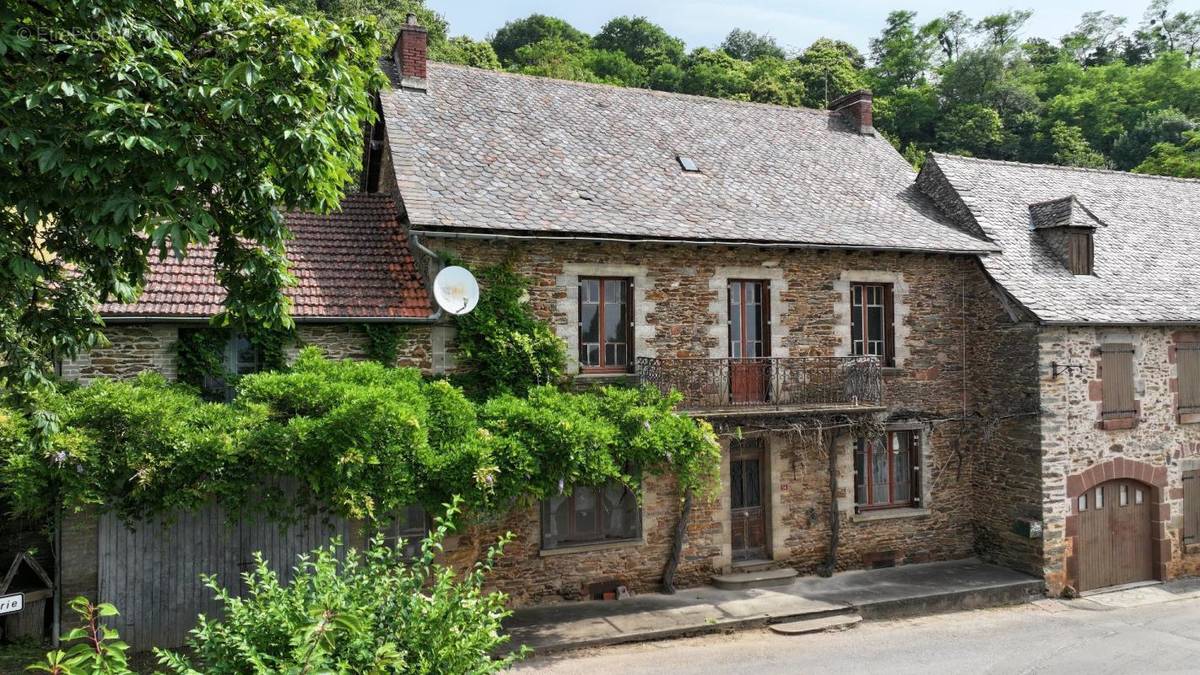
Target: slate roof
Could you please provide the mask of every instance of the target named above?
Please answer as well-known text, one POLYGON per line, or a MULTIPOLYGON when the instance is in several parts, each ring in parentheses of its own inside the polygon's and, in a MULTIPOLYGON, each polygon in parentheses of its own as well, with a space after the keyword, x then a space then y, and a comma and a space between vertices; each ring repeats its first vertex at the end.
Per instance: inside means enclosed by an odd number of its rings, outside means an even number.
MULTIPOLYGON (((294 238, 286 243, 287 256, 298 285, 286 290, 293 303, 292 314, 297 320, 342 319, 421 318, 431 314, 430 300, 407 246, 407 235, 398 221, 395 202, 388 194, 348 194, 340 211, 327 215, 288 213, 284 218, 294 238)), ((99 309, 106 318, 151 318, 194 319, 211 317, 221 310, 225 292, 214 277, 214 246, 193 246, 184 260, 168 259, 153 262, 140 300, 131 304, 107 303, 99 309)))
POLYGON ((983 258, 985 269, 1019 302, 1045 322, 1079 324, 1200 323, 1200 181, 1117 172, 972 159, 936 153, 931 157, 987 236, 1001 246, 1002 253, 983 258), (1045 246, 1043 235, 1032 227, 1029 204, 1071 197, 1102 223, 1094 231, 1094 276, 1073 276, 1045 246))
POLYGON ((393 89, 383 92, 382 102, 399 192, 412 227, 512 233, 741 242, 984 253, 994 247, 952 227, 927 198, 914 188, 912 169, 883 137, 857 134, 829 112, 563 81, 429 62, 427 93, 393 89), (677 159, 681 155, 695 159, 701 173, 683 172, 677 159))
POLYGON ((1043 202, 1034 203, 1029 205, 1032 228, 1037 229, 1051 229, 1064 227, 1093 229, 1103 224, 1086 207, 1081 204, 1074 195, 1043 202))

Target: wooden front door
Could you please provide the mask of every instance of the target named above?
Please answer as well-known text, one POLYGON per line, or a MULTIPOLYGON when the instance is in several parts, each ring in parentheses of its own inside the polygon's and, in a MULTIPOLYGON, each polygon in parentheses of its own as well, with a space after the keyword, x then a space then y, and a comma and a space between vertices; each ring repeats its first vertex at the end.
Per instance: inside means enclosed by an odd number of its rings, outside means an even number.
POLYGON ((730 468, 732 558, 736 561, 766 558, 766 525, 765 492, 766 479, 765 446, 761 438, 736 440, 731 445, 730 468))
POLYGON ((767 283, 763 281, 730 281, 728 291, 729 302, 730 394, 733 403, 766 402, 770 378, 769 341, 767 334, 768 298, 767 283))
POLYGON ((1133 480, 1119 479, 1100 484, 1077 498, 1074 507, 1079 519, 1079 530, 1076 539, 1076 557, 1078 565, 1078 591, 1084 591, 1153 579, 1151 512, 1151 493, 1149 487, 1133 480))

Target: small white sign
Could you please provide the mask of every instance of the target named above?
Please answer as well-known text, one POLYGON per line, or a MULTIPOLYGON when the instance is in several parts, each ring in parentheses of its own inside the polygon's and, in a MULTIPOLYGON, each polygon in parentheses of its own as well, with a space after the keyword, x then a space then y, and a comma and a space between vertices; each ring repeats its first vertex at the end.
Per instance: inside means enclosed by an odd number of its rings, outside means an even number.
POLYGON ((24 598, 23 594, 19 593, 10 595, 0 596, 0 615, 14 613, 22 611, 24 598))

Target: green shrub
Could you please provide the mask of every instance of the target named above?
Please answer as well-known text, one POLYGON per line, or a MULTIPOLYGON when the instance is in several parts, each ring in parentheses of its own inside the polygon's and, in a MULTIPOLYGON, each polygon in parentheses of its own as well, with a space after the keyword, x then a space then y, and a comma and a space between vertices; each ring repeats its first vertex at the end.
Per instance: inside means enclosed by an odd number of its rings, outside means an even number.
MULTIPOLYGON (((343 549, 337 541, 302 558, 290 583, 284 586, 258 553, 255 568, 243 575, 247 591, 236 598, 213 577, 204 579, 223 606, 223 618, 215 621, 201 615, 188 640, 188 656, 155 649, 160 665, 179 675, 262 673, 390 673, 420 675, 448 673, 496 673, 525 655, 524 647, 505 656, 497 654, 510 639, 502 633, 501 621, 510 615, 504 594, 484 592, 483 585, 511 534, 489 549, 485 558, 464 575, 434 562, 461 506, 456 499, 421 545, 421 554, 415 561, 404 560, 400 551, 376 539, 364 553, 343 549)), ((85 625, 68 633, 65 640, 78 644, 48 653, 45 661, 29 668, 64 675, 131 675, 124 654, 127 648, 114 631, 98 623, 101 617, 117 614, 111 605, 94 606, 78 597, 70 605, 85 625)))
POLYGON ((329 361, 306 349, 290 371, 254 374, 240 379, 236 398, 231 404, 203 402, 193 388, 171 385, 151 374, 129 382, 101 381, 61 397, 54 404, 64 424, 45 447, 28 442, 31 424, 19 415, 0 411, 0 487, 21 516, 48 517, 58 494, 68 509, 92 506, 115 509, 127 521, 218 501, 231 513, 254 509, 276 520, 290 520, 314 507, 352 518, 381 519, 410 504, 435 510, 458 494, 473 514, 506 509, 519 497, 543 498, 580 485, 601 485, 617 479, 637 491, 644 474, 673 474, 685 489, 716 485, 720 454, 711 426, 673 411, 675 400, 652 390, 609 388, 571 394, 549 386, 532 387, 523 398, 509 393, 478 404, 447 381, 424 381, 417 370, 389 368, 373 362, 329 361))

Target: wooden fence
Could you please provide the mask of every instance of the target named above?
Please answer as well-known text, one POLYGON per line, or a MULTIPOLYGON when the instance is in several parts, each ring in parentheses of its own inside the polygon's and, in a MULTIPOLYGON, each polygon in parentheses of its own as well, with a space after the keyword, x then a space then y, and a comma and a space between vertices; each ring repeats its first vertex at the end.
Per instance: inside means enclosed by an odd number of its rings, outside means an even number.
POLYGON ((109 623, 134 650, 181 646, 200 614, 219 618, 221 611, 212 591, 201 583, 201 574, 216 574, 221 585, 237 596, 245 592, 240 574, 253 569, 254 553, 260 551, 284 583, 290 580, 298 556, 328 543, 334 537, 340 537, 343 543, 361 546, 359 523, 343 519, 313 516, 288 527, 260 518, 245 518, 231 523, 224 511, 215 505, 196 511, 180 513, 170 519, 153 518, 128 527, 110 512, 99 519, 98 576, 100 601, 113 603, 121 613, 109 623))

